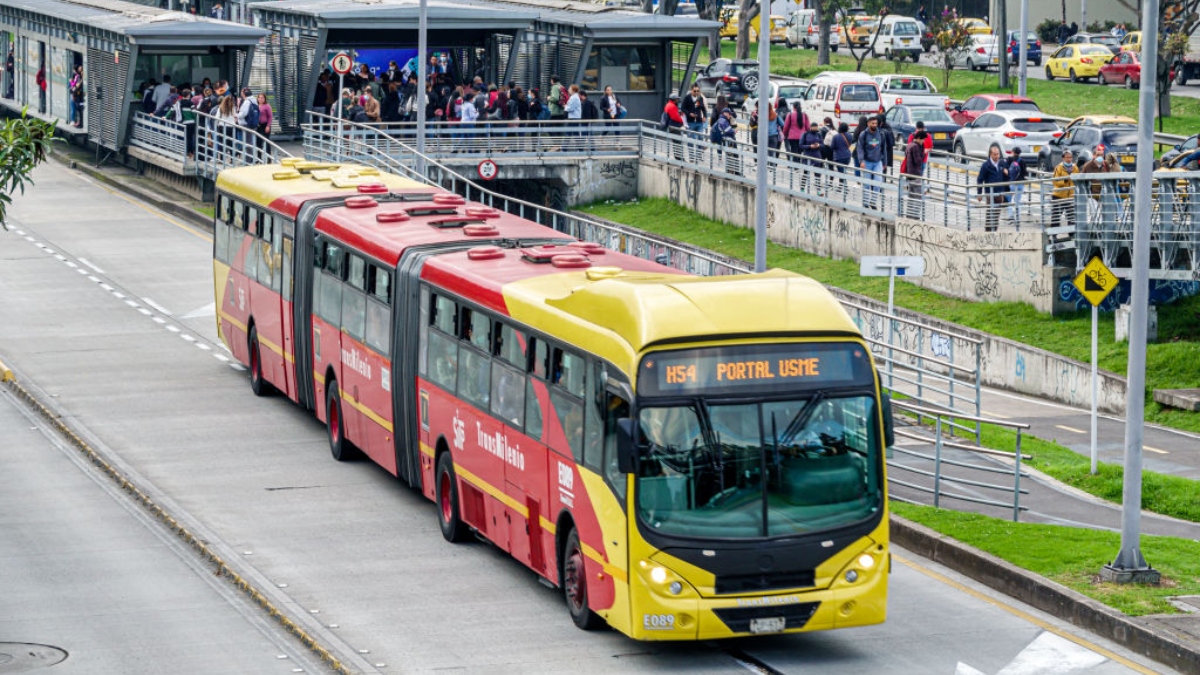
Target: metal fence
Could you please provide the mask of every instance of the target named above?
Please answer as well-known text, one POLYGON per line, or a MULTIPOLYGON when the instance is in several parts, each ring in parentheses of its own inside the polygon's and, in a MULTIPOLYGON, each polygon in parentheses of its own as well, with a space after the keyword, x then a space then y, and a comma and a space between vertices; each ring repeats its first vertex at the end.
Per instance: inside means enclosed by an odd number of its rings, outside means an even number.
POLYGON ((132 115, 129 144, 181 162, 186 161, 188 153, 188 125, 138 111, 132 115))
POLYGON ((940 507, 943 498, 1002 508, 1011 510, 1013 522, 1018 521, 1021 512, 1029 509, 1021 504, 1021 496, 1030 493, 1021 487, 1021 479, 1030 475, 1021 470, 1021 462, 1032 458, 1022 453, 1022 433, 1029 425, 1015 422, 987 419, 976 416, 969 417, 916 405, 903 401, 892 401, 896 409, 917 415, 917 427, 926 433, 897 428, 896 435, 933 447, 932 454, 898 445, 890 450, 891 456, 888 461, 891 499, 913 503, 922 503, 918 495, 929 495, 933 506, 940 507), (944 430, 954 425, 961 427, 963 422, 977 425, 987 424, 1015 430, 1015 453, 988 449, 974 445, 948 439, 944 430), (1011 467, 995 462, 983 463, 982 458, 988 456, 1014 460, 1011 467), (1009 483, 991 482, 996 475, 1009 477, 1009 483), (927 417, 934 433, 931 438, 928 434, 928 426, 922 423, 927 417), (991 497, 999 492, 1003 497, 991 497))
POLYGON ((224 168, 275 162, 282 157, 290 157, 291 153, 253 130, 220 120, 216 116, 194 111, 194 120, 178 122, 140 112, 133 114, 130 123, 130 144, 160 156, 167 160, 181 163, 199 175, 212 179, 224 168))

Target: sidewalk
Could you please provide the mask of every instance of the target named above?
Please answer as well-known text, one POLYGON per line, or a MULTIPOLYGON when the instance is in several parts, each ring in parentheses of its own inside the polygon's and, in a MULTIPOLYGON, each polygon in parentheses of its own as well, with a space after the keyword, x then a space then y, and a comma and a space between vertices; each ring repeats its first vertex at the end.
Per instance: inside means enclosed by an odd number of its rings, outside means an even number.
MULTIPOLYGON (((895 543, 913 552, 939 562, 989 586, 1054 615, 1113 640, 1181 672, 1200 674, 1200 599, 1184 600, 1180 605, 1198 608, 1193 614, 1131 618, 1071 590, 898 517, 892 517, 892 532, 895 543)), ((1031 423, 1031 434, 1058 442, 1086 456, 1089 446, 1090 412, 992 389, 984 389, 983 416, 1031 423)), ((113 163, 96 169, 93 157, 79 147, 58 144, 53 158, 137 199, 199 227, 211 227, 210 219, 195 210, 201 204, 113 163)), ((1121 509, 1042 476, 1035 476, 1029 483, 1030 494, 1023 501, 1030 509, 1022 520, 1116 530, 1120 530, 1121 509)), ((1145 437, 1145 469, 1200 480, 1200 436, 1147 426, 1145 437)), ((1100 417, 1100 460, 1121 463, 1123 454, 1124 422, 1109 416, 1100 417)), ((1200 540, 1200 524, 1143 514, 1142 532, 1200 540)))

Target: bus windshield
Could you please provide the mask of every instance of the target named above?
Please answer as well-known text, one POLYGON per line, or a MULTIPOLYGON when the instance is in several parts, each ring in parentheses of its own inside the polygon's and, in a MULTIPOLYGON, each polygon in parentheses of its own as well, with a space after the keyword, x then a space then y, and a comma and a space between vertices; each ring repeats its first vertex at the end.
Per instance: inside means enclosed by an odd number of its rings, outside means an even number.
POLYGON ((882 509, 881 445, 869 359, 860 346, 838 350, 816 349, 830 345, 777 345, 752 357, 743 353, 696 354, 697 349, 677 358, 663 356, 643 362, 642 378, 653 377, 653 371, 665 370, 658 382, 643 380, 642 386, 665 394, 677 391, 697 394, 687 399, 641 400, 638 416, 639 451, 636 509, 643 523, 662 534, 706 538, 758 538, 806 534, 852 525, 882 509), (812 381, 807 387, 795 378, 785 384, 795 362, 805 363, 812 381), (685 366, 695 364, 695 381, 673 386, 672 380, 689 377, 685 366), (731 373, 738 379, 725 385, 722 377, 731 373), (759 384, 744 383, 745 378, 757 379, 759 384))

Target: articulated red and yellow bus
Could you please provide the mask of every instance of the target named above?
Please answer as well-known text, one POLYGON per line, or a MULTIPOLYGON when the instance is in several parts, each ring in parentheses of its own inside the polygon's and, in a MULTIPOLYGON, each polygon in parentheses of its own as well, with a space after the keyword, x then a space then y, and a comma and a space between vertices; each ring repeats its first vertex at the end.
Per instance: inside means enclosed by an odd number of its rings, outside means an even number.
POLYGON ((280 392, 324 421, 336 460, 362 453, 434 501, 446 540, 484 536, 563 591, 571 618, 580 628, 608 625, 640 640, 692 640, 870 625, 885 620, 890 555, 884 455, 891 436, 891 413, 867 347, 857 327, 822 286, 808 278, 779 271, 734 277, 696 278, 636 257, 615 253, 443 190, 367 168, 292 162, 232 169, 218 175, 214 254, 218 333, 235 358, 248 367, 254 393, 280 392))

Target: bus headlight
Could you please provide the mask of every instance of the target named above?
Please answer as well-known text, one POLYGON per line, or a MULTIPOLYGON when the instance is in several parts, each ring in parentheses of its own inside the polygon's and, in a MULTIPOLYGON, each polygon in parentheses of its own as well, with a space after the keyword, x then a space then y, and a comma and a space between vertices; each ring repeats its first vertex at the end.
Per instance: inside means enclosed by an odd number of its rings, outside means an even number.
POLYGON ((869 554, 862 554, 858 560, 858 565, 865 570, 869 570, 873 568, 876 562, 874 557, 869 554))
POLYGON ((651 569, 650 574, 651 581, 661 584, 667 580, 667 572, 665 568, 655 566, 651 569))
POLYGON ((680 576, 671 570, 650 560, 641 560, 639 565, 642 578, 646 580, 655 593, 676 596, 687 595, 689 587, 680 576))
POLYGON ((678 581, 674 581, 668 586, 668 591, 673 595, 679 595, 682 591, 682 584, 678 581))
POLYGON ((845 580, 849 583, 854 583, 858 578, 858 573, 855 569, 851 569, 846 571, 844 576, 845 580))

